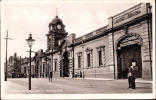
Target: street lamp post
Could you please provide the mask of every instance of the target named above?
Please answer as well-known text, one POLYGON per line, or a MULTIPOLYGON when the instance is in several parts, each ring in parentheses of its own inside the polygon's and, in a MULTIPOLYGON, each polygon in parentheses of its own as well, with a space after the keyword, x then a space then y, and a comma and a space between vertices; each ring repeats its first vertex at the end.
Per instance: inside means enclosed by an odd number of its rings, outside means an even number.
POLYGON ((35 40, 33 38, 32 40, 31 32, 29 35, 29 38, 27 39, 26 40, 30 49, 29 54, 30 52, 29 58, 30 62, 29 71, 29 90, 31 90, 31 49, 33 44, 35 40))

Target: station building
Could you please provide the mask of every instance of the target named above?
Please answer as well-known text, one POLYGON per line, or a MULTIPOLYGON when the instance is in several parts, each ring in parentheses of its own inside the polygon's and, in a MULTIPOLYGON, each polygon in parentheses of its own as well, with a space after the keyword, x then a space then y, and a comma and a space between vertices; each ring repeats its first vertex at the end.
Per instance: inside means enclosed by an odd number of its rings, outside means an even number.
POLYGON ((53 71, 53 77, 74 77, 78 75, 87 78, 99 78, 120 79, 127 78, 127 68, 132 65, 130 61, 135 60, 138 67, 137 76, 138 78, 147 79, 152 79, 152 18, 151 5, 148 3, 141 3, 135 6, 109 18, 108 19, 108 25, 102 27, 80 37, 76 38, 76 34, 70 34, 65 30, 65 26, 62 21, 57 15, 49 24, 49 30, 47 35, 46 33, 47 39, 47 48, 46 52, 35 58, 36 63, 40 61, 40 65, 35 65, 36 69, 35 72, 42 77, 48 77, 48 72, 53 71))

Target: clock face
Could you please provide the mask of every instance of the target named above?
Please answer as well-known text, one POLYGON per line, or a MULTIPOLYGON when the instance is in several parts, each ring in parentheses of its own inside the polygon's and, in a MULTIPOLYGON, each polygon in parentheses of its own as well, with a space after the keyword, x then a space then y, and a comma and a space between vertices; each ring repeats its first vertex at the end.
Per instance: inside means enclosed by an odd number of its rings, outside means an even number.
POLYGON ((60 29, 61 29, 61 25, 57 25, 57 28, 60 29))

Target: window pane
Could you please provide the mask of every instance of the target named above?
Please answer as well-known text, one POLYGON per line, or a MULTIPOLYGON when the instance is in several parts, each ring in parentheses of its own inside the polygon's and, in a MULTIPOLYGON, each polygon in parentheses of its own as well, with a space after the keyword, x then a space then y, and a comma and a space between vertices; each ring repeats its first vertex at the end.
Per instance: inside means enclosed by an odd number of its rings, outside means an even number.
POLYGON ((55 71, 57 71, 57 61, 55 61, 55 71))
POLYGON ((88 67, 90 67, 90 54, 87 54, 87 57, 88 67))
POLYGON ((81 56, 78 56, 78 68, 81 68, 81 56))
POLYGON ((102 65, 102 53, 103 52, 99 51, 99 66, 102 65))

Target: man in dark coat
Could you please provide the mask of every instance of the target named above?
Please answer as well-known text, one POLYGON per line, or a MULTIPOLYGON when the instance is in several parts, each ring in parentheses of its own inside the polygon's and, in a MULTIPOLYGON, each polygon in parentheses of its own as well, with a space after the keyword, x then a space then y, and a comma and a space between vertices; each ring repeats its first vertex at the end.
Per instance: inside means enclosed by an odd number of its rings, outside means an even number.
POLYGON ((137 70, 136 61, 132 61, 132 67, 131 65, 128 69, 128 78, 129 88, 136 89, 135 81, 137 74, 137 70))
POLYGON ((80 78, 82 78, 82 72, 80 70, 80 78))
POLYGON ((52 82, 52 72, 50 72, 49 75, 49 82, 52 82))

